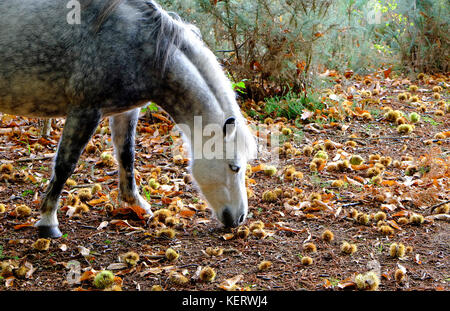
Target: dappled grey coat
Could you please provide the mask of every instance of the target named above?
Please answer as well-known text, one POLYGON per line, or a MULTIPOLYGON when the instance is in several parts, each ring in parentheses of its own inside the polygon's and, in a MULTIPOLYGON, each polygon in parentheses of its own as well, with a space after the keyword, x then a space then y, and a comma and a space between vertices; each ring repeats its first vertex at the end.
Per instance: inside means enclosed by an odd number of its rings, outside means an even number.
MULTIPOLYGON (((177 28, 165 21, 157 11, 151 9, 152 2, 137 0, 126 0, 127 5, 119 5, 123 0, 78 0, 81 4, 81 24, 72 24, 68 22, 72 8, 67 8, 68 1, 2 0, 0 6, 0 111, 14 114, 43 117, 57 117, 66 115, 70 106, 101 105, 104 114, 129 109, 130 101, 142 106, 140 100, 152 98, 159 102, 160 91, 164 86, 159 71, 150 68, 165 68, 170 59, 173 44, 179 44, 177 28)), ((168 105, 169 113, 174 113, 168 105)))

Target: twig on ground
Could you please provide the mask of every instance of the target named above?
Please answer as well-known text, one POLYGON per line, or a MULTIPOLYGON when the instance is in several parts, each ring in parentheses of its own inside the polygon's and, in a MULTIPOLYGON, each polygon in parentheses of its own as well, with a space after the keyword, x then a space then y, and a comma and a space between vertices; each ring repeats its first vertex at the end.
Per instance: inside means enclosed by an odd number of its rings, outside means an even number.
POLYGON ((423 137, 421 136, 383 136, 381 137, 375 137, 361 138, 357 138, 347 137, 344 139, 355 140, 363 140, 361 141, 370 140, 392 140, 411 139, 423 139, 423 137))
POLYGON ((52 159, 54 158, 55 154, 50 154, 46 155, 37 157, 21 158, 15 161, 20 162, 27 162, 36 161, 52 159))
MULTIPOLYGON (((71 189, 88 188, 92 187, 93 184, 82 184, 78 185, 70 186, 71 189)), ((108 185, 113 183, 117 181, 113 180, 110 180, 106 182, 103 182, 97 184, 104 185, 108 185)))
POLYGON ((363 204, 363 202, 359 201, 357 202, 355 202, 344 204, 341 206, 344 207, 355 206, 363 204))
POLYGON ((450 215, 446 214, 437 214, 435 215, 427 216, 426 219, 429 220, 443 220, 449 222, 450 222, 450 215))
POLYGON ((433 213, 434 210, 439 207, 448 203, 450 203, 450 200, 446 200, 448 201, 441 202, 437 204, 430 207, 429 206, 430 210, 430 213, 433 213))

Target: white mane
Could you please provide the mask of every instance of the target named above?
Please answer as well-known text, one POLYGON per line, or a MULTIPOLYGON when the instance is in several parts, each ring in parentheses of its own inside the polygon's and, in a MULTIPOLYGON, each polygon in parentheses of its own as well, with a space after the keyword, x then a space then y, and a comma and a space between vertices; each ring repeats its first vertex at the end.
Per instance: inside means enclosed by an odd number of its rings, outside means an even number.
POLYGON ((173 54, 177 49, 181 50, 196 68, 215 97, 222 110, 219 114, 223 115, 223 125, 225 120, 231 117, 236 117, 236 122, 237 136, 243 142, 238 145, 240 155, 246 155, 247 159, 253 159, 256 157, 257 149, 256 141, 247 125, 247 123, 242 114, 236 100, 236 95, 230 83, 216 57, 201 39, 201 35, 197 27, 188 23, 183 22, 179 16, 173 13, 169 13, 161 8, 158 4, 153 1, 146 1, 152 11, 150 15, 154 21, 152 33, 156 41, 156 53, 159 64, 162 68, 169 64, 173 54))

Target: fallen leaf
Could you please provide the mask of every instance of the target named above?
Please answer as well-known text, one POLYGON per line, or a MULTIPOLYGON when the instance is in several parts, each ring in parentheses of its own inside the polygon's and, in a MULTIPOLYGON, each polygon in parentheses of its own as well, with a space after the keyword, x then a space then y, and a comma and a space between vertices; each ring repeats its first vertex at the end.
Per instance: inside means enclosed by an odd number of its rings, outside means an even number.
POLYGON ((383 71, 383 73, 386 80, 387 77, 388 79, 392 71, 392 67, 388 68, 388 69, 383 71))
POLYGON ((397 184, 397 182, 393 180, 384 180, 380 183, 384 186, 386 186, 390 187, 397 184))
POLYGON ((180 210, 179 215, 182 217, 186 218, 190 218, 195 215, 196 212, 193 210, 185 208, 184 208, 180 210))
POLYGON ((10 287, 14 285, 14 280, 17 279, 13 276, 9 276, 11 277, 7 277, 4 281, 4 284, 6 288, 10 287))
POLYGON ((328 279, 324 279, 323 282, 323 286, 325 289, 329 289, 333 288, 333 286, 329 280, 328 279))
POLYGON ((90 254, 90 250, 87 248, 83 246, 78 246, 78 249, 81 255, 84 256, 88 256, 90 254))
POLYGON ((106 227, 107 227, 109 223, 108 221, 105 221, 101 222, 99 226, 98 225, 97 230, 101 230, 106 227))
POLYGON ((265 165, 264 164, 260 164, 258 165, 251 168, 251 169, 253 173, 258 172, 264 170, 265 165))
POLYGON ((84 272, 83 273, 80 277, 79 281, 82 282, 84 281, 93 279, 95 277, 95 273, 93 271, 89 270, 84 272))
POLYGON ((430 221, 435 220, 442 220, 448 222, 450 222, 450 215, 446 214, 438 214, 434 215, 427 216, 424 218, 430 221))
POLYGON ((388 223, 390 225, 394 228, 398 230, 402 230, 400 226, 398 226, 398 224, 393 220, 389 220, 388 223))
POLYGON ((347 70, 347 72, 346 70, 344 74, 345 78, 346 78, 348 79, 352 77, 354 73, 352 70, 347 70))
POLYGON ((339 101, 340 97, 335 94, 331 94, 330 96, 329 94, 329 98, 332 100, 339 101))
POLYGON ((302 120, 306 120, 314 116, 314 112, 310 111, 306 109, 305 108, 302 112, 301 117, 302 120))
POLYGON ((27 261, 27 262, 24 263, 24 265, 28 270, 25 275, 25 278, 29 279, 36 270, 31 263, 27 261))
POLYGON ((421 265, 422 263, 420 259, 419 253, 418 255, 417 253, 414 259, 415 263, 421 265))
POLYGON ((380 207, 381 210, 384 211, 389 211, 391 212, 395 210, 396 208, 397 210, 397 206, 393 204, 382 204, 380 207))
POLYGON ((194 221, 198 224, 205 224, 211 222, 211 219, 207 218, 199 218, 194 221))
POLYGON ((147 275, 148 274, 159 274, 163 272, 163 271, 167 273, 167 272, 174 271, 177 269, 176 266, 172 265, 168 266, 162 267, 156 267, 147 269, 139 273, 140 276, 142 277, 147 275))
POLYGON ((387 273, 383 273, 382 272, 381 277, 387 280, 390 280, 391 278, 391 276, 387 273))
POLYGON ((286 227, 277 223, 274 224, 274 225, 278 230, 290 232, 297 233, 302 233, 306 231, 306 229, 300 229, 302 230, 297 229, 293 229, 293 228, 286 227))
POLYGON ((146 215, 146 211, 141 207, 137 205, 132 205, 127 207, 132 210, 137 216, 138 218, 142 220, 145 219, 144 215, 146 215))
POLYGON ((150 268, 143 271, 139 273, 140 278, 141 277, 145 276, 149 274, 156 274, 154 275, 162 273, 164 270, 160 267, 153 267, 155 268, 150 268))
POLYGON ((146 230, 141 227, 135 227, 129 224, 128 221, 124 220, 120 220, 114 219, 109 222, 114 225, 119 226, 125 227, 132 230, 139 230, 144 231, 146 230))
POLYGON ((314 35, 316 38, 321 37, 324 35, 322 32, 317 32, 315 33, 314 34, 314 35))
POLYGON ((343 289, 355 289, 356 287, 356 283, 351 281, 345 281, 347 282, 343 282, 338 284, 338 288, 343 289))
POLYGON ((121 270, 126 268, 129 266, 125 263, 112 263, 105 269, 110 270, 121 270))
POLYGON ((102 197, 100 198, 91 200, 86 203, 90 205, 92 206, 95 206, 108 201, 108 198, 106 197, 102 197))
POLYGON ((232 233, 228 233, 226 234, 225 234, 221 237, 225 240, 229 240, 233 238, 234 238, 234 234, 232 233))
POLYGON ((305 214, 305 218, 310 219, 320 218, 320 217, 313 214, 307 213, 309 214, 305 214))
POLYGON ((237 288, 236 284, 241 281, 244 277, 244 276, 240 274, 228 279, 227 279, 220 283, 218 286, 220 288, 227 291, 232 291, 236 289, 238 289, 237 288))
POLYGON ((169 123, 173 123, 170 120, 158 113, 152 113, 152 115, 151 113, 152 117, 156 118, 162 121, 171 124, 169 123))
POLYGON ((33 227, 33 224, 29 223, 25 223, 17 225, 14 226, 14 230, 18 230, 23 228, 32 227, 33 227))
MULTIPOLYGON (((347 178, 345 178, 347 182, 351 185, 358 186, 362 186, 363 184, 355 180, 357 178, 353 179, 346 176, 345 177, 347 178)), ((359 176, 355 176, 355 177, 359 177, 360 178, 359 176)))
POLYGON ((392 215, 392 217, 402 217, 409 216, 409 212, 405 210, 401 210, 403 211, 400 211, 392 215))
POLYGON ((80 287, 75 288, 73 291, 84 291, 82 292, 87 291, 93 291, 93 289, 87 289, 80 287))
POLYGON ((126 215, 131 213, 133 211, 127 207, 119 207, 121 208, 117 208, 113 210, 111 214, 114 216, 118 215, 116 214, 126 215))
POLYGON ((351 165, 352 169, 355 170, 365 170, 373 166, 374 165, 362 164, 360 165, 351 165))

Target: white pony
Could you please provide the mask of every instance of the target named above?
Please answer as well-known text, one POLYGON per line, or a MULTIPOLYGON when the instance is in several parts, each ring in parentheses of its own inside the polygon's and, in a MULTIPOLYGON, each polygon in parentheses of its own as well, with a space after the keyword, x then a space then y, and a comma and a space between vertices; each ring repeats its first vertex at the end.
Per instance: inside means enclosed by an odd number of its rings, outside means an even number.
POLYGON ((170 114, 177 124, 184 128, 186 141, 190 145, 192 174, 203 194, 219 220, 227 226, 237 226, 245 220, 248 208, 245 181, 245 173, 247 160, 256 156, 256 143, 241 114, 231 85, 214 55, 201 40, 198 29, 181 21, 176 14, 169 14, 153 1, 133 0, 81 0, 82 18, 79 26, 67 23, 68 10, 65 1, 43 0, 1 0, 0 5, 2 16, 0 23, 0 112, 36 117, 67 117, 55 160, 53 174, 41 206, 41 218, 36 224, 42 237, 60 237, 61 233, 58 227, 57 212, 60 194, 68 177, 73 173, 80 155, 103 117, 109 117, 119 170, 120 197, 126 204, 142 206, 148 214, 152 214, 149 203, 138 193, 134 177, 134 135, 140 107, 151 101, 156 103, 170 114), (212 148, 208 147, 212 138, 216 142, 212 148), (196 121, 200 116, 202 120, 199 129, 196 121))

